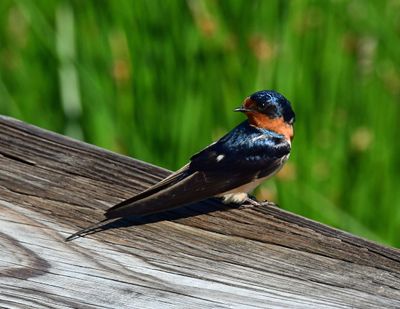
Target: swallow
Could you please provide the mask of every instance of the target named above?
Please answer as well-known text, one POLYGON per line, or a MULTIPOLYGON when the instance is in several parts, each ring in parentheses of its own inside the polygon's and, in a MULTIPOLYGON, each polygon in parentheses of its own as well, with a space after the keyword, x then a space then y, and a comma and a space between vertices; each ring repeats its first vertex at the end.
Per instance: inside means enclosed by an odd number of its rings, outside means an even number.
POLYGON ((142 192, 108 209, 104 214, 105 219, 68 237, 67 241, 79 237, 116 220, 126 217, 147 215, 162 212, 214 197, 221 198, 224 203, 242 204, 248 202, 253 205, 261 204, 247 195, 261 183, 280 170, 289 157, 294 133, 293 125, 295 120, 295 115, 290 102, 281 94, 272 90, 262 90, 255 93, 245 99, 242 105, 233 111, 245 113, 248 119, 241 123, 224 136, 191 157, 190 162, 166 178, 142 192))

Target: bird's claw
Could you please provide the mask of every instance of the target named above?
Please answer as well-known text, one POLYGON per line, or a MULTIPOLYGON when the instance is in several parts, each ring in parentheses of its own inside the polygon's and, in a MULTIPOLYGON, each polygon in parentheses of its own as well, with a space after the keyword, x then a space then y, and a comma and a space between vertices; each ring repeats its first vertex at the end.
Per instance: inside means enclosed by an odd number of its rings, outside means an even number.
POLYGON ((243 209, 247 208, 258 207, 278 207, 280 206, 276 204, 267 200, 261 202, 256 199, 255 197, 249 196, 239 208, 243 209))

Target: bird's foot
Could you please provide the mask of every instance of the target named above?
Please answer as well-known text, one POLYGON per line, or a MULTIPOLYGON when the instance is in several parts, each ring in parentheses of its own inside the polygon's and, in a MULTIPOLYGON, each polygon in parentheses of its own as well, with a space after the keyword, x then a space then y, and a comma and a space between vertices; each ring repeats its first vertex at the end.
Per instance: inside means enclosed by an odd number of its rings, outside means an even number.
POLYGON ((244 209, 243 208, 262 207, 278 207, 280 206, 276 204, 267 200, 261 202, 257 200, 254 196, 248 196, 248 197, 240 207, 240 208, 244 209))

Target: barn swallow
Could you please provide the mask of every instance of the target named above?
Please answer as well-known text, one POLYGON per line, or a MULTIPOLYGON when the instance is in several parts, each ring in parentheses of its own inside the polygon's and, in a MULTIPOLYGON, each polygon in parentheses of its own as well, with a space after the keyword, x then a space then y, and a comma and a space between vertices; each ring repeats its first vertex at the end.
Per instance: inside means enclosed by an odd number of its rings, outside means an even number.
POLYGON ((247 195, 262 182, 279 171, 290 155, 291 145, 294 134, 293 127, 295 116, 290 103, 284 96, 274 90, 264 90, 257 92, 246 98, 241 106, 234 111, 245 113, 248 119, 243 122, 217 141, 192 156, 189 163, 174 173, 142 192, 108 209, 104 214, 105 219, 70 236, 65 240, 70 240, 88 233, 115 220, 130 216, 142 216, 166 211, 213 197, 222 198, 223 203, 230 203, 241 204, 245 202, 255 205, 260 204, 247 195))

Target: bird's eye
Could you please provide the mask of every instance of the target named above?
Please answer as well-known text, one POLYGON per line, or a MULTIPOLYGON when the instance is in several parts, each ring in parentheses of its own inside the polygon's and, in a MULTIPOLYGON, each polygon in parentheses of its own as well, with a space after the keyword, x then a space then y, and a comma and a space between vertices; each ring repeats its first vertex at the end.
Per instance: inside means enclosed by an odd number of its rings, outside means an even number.
POLYGON ((266 114, 270 114, 275 112, 275 108, 274 105, 270 104, 270 102, 261 102, 259 103, 258 104, 258 110, 263 113, 266 114))
POLYGON ((258 105, 259 110, 263 111, 267 109, 268 105, 266 102, 260 102, 258 105))

